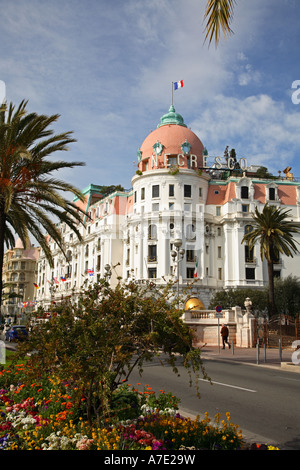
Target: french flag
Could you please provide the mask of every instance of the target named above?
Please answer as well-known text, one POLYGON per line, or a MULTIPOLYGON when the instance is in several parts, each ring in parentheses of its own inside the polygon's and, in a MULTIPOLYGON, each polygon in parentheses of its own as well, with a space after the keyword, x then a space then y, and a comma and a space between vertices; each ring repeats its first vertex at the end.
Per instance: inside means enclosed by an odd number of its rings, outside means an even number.
POLYGON ((174 90, 176 90, 183 87, 184 83, 183 85, 183 80, 176 82, 174 82, 174 90))

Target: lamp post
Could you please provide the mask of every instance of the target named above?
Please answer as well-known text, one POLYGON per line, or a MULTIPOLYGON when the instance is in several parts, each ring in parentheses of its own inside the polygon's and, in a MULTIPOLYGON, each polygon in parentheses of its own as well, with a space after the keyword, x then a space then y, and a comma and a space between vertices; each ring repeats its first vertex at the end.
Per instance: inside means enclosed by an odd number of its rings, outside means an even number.
POLYGON ((178 305, 179 303, 179 262, 183 259, 185 252, 185 251, 182 247, 181 249, 182 244, 182 240, 180 239, 175 239, 174 243, 173 244, 175 248, 176 249, 171 250, 171 255, 173 259, 174 263, 177 257, 177 289, 178 305))

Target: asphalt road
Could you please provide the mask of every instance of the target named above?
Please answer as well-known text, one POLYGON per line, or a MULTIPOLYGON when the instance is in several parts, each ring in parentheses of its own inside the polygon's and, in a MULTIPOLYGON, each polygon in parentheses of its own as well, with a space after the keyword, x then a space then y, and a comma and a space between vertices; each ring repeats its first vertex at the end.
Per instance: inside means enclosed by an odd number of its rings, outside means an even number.
POLYGON ((142 377, 140 377, 136 371, 131 377, 130 383, 135 386, 141 382, 140 390, 147 384, 156 392, 162 389, 166 392, 171 392, 181 399, 180 410, 185 413, 194 416, 198 415, 203 416, 206 410, 212 419, 219 411, 222 419, 226 419, 226 411, 231 413, 231 421, 239 426, 245 439, 255 442, 277 445, 281 449, 300 450, 300 374, 277 369, 263 368, 237 363, 226 363, 215 360, 204 360, 205 368, 213 383, 212 384, 200 378, 199 383, 200 399, 196 396, 195 385, 190 388, 188 375, 183 366, 179 366, 180 376, 176 375, 169 366, 160 366, 158 362, 145 365, 142 377))

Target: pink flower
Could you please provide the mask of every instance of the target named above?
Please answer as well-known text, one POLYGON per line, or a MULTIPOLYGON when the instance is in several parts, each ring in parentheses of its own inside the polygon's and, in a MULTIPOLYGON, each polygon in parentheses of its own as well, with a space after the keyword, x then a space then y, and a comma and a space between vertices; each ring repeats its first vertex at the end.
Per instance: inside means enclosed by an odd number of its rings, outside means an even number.
POLYGON ((90 447, 94 441, 95 440, 91 439, 82 438, 81 440, 76 443, 76 447, 80 450, 89 450, 90 447))

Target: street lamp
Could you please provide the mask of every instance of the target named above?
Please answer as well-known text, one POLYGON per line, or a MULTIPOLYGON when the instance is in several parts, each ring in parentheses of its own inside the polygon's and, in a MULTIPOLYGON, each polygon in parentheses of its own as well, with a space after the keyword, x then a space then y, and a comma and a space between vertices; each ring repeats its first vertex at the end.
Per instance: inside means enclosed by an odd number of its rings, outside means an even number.
POLYGON ((185 252, 185 251, 182 247, 181 249, 182 244, 182 240, 180 239, 175 239, 175 241, 173 243, 175 249, 171 250, 171 255, 173 259, 174 263, 177 257, 177 279, 178 277, 177 283, 178 281, 177 289, 178 303, 179 301, 179 262, 183 259, 185 252))

